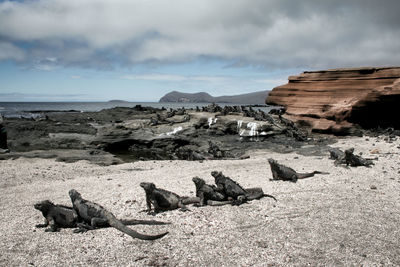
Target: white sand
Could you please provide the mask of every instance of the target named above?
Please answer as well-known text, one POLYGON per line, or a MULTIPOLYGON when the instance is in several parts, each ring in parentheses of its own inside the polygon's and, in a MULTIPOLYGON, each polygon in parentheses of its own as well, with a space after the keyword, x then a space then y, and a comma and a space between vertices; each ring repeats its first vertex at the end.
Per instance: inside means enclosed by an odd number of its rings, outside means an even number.
POLYGON ((355 147, 355 153, 362 152, 364 157, 378 157, 375 166, 352 168, 336 167, 328 157, 305 157, 294 153, 280 154, 267 151, 255 151, 250 153, 251 159, 195 162, 181 161, 149 161, 102 167, 82 161, 75 163, 62 163, 49 159, 22 159, 0 161, 1 218, 0 266, 70 266, 74 265, 97 266, 221 266, 354 265, 400 265, 400 169, 399 140, 389 143, 380 138, 343 138, 333 146, 342 148, 355 147), (76 188, 84 198, 97 202, 107 208, 120 218, 156 219, 171 222, 169 226, 133 226, 136 231, 152 234, 170 231, 168 235, 157 241, 143 241, 131 238, 112 228, 103 229, 81 234, 73 234, 71 229, 62 229, 57 233, 48 233, 34 227, 43 220, 42 215, 32 207, 36 201, 49 199, 55 203, 70 205, 68 190, 76 188), (144 191, 138 184, 143 181, 154 182, 158 187, 170 190, 182 195, 193 195, 195 190, 191 177, 200 176, 209 183, 214 183, 210 173, 214 170, 222 171, 245 187, 261 186, 265 192, 273 195, 278 199, 277 203, 267 198, 240 206, 205 207, 201 208, 190 207, 191 212, 172 211, 152 216, 138 212, 146 208, 144 191), (330 172, 330 175, 320 175, 294 183, 279 181, 268 181, 272 176, 267 160, 269 156, 301 172, 318 170, 330 172), (375 148, 380 154, 369 154, 375 148))

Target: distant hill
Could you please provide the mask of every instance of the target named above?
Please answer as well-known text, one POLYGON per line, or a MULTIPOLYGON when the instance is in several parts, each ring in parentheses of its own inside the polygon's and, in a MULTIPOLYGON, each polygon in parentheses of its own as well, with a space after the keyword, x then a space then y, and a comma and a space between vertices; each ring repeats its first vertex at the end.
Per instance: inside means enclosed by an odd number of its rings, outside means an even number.
POLYGON ((168 93, 159 100, 159 102, 175 102, 198 103, 209 103, 213 102, 218 103, 246 104, 265 104, 265 100, 268 96, 269 90, 264 90, 266 91, 261 91, 250 93, 238 95, 226 96, 222 96, 214 97, 209 94, 204 92, 194 93, 193 94, 189 93, 185 93, 174 91, 168 93))
POLYGON ((112 103, 128 103, 128 101, 122 100, 110 100, 107 102, 112 103))

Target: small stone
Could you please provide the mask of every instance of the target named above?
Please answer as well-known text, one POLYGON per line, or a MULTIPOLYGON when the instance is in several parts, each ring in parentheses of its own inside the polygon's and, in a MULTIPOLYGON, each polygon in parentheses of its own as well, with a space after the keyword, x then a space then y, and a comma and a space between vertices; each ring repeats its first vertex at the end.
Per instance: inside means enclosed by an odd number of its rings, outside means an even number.
POLYGON ((378 188, 374 185, 372 185, 371 184, 370 189, 375 190, 378 188))
POLYGON ((380 150, 378 149, 374 149, 370 151, 370 154, 379 154, 380 152, 380 150))

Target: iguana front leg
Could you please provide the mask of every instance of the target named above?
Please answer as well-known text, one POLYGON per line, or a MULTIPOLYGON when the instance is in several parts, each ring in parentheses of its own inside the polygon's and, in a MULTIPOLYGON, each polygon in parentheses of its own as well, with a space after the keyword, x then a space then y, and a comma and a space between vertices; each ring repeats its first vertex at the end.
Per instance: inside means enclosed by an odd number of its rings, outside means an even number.
POLYGON ((44 220, 44 224, 38 224, 34 226, 37 228, 43 228, 48 226, 49 224, 48 220, 47 219, 46 217, 44 220))
POLYGON ((236 205, 238 206, 244 203, 244 201, 245 203, 247 199, 245 195, 239 195, 236 199, 232 201, 232 205, 236 205))
POLYGON ((149 195, 146 193, 146 198, 147 212, 151 212, 152 203, 149 195))
POLYGON ((86 223, 77 223, 77 225, 78 229, 76 229, 72 232, 77 233, 84 233, 90 230, 95 230, 95 228, 91 226, 86 223))
POLYGON ((182 203, 182 200, 179 200, 178 204, 178 208, 180 208, 180 211, 186 212, 184 211, 191 211, 185 206, 186 205, 182 203))
POLYGON ((146 213, 150 214, 152 209, 152 204, 153 204, 149 196, 148 195, 147 191, 146 193, 146 203, 147 209, 142 210, 139 212, 148 212, 146 213))
POLYGON ((105 226, 109 226, 108 220, 103 218, 101 218, 95 217, 91 219, 91 221, 90 225, 86 223, 77 223, 77 225, 78 229, 76 229, 72 232, 77 233, 84 233, 90 230, 94 230, 105 226))
POLYGON ((197 204, 194 205, 196 206, 202 206, 206 205, 204 194, 204 193, 203 191, 199 191, 197 194, 197 195, 200 199, 199 203, 197 204))
POLYGON ((57 232, 59 230, 53 218, 48 218, 47 220, 50 226, 49 228, 45 229, 45 232, 57 232))
POLYGON ((151 212, 151 208, 150 211, 148 213, 149 215, 153 215, 153 216, 158 213, 164 211, 164 209, 158 205, 157 201, 153 201, 155 202, 150 202, 152 203, 154 208, 154 212, 151 212))

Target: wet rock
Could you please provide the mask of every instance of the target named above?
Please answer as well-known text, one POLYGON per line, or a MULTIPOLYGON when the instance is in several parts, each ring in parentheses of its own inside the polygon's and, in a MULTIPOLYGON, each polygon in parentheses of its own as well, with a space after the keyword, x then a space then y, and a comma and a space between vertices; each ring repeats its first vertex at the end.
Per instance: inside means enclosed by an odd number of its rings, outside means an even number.
MULTIPOLYGON (((295 124, 286 118, 268 114, 250 107, 240 106, 226 106, 222 108, 214 103, 198 111, 181 109, 177 110, 157 109, 139 106, 132 108, 116 108, 99 112, 65 113, 50 113, 45 115, 50 118, 46 121, 35 121, 23 119, 13 119, 7 122, 9 134, 9 142, 12 151, 25 152, 36 150, 63 149, 87 150, 87 155, 96 156, 96 162, 106 155, 116 155, 124 161, 147 160, 173 160, 177 159, 192 160, 239 158, 249 149, 259 149, 264 147, 286 152, 313 141, 305 138, 295 124)), ((73 160, 82 157, 83 153, 76 153, 76 157, 69 156, 63 160, 73 160)), ((114 163, 108 159, 109 164, 114 163)))

